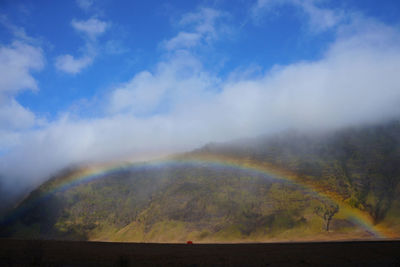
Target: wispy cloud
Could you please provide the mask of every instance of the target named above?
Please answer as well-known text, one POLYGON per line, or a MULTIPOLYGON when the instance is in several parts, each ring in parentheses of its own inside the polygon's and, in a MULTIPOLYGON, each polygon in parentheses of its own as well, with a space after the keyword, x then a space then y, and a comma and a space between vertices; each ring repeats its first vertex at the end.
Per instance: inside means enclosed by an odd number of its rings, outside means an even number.
POLYGON ((76 2, 78 6, 79 7, 84 10, 87 11, 93 6, 94 2, 93 0, 76 0, 76 2))
POLYGON ((179 25, 184 28, 190 28, 180 32, 174 37, 164 42, 164 45, 167 50, 170 50, 192 48, 196 46, 204 44, 208 44, 212 41, 218 38, 218 34, 220 34, 223 28, 220 23, 222 18, 226 17, 228 15, 226 13, 214 9, 208 8, 201 8, 198 12, 190 13, 184 15, 180 21, 179 25))
POLYGON ((84 54, 79 57, 75 57, 69 54, 63 55, 58 56, 55 61, 55 67, 59 70, 71 74, 75 74, 79 73, 84 69, 93 63, 94 60, 97 55, 96 47, 97 43, 97 38, 105 32, 110 25, 110 24, 104 21, 95 18, 91 18, 87 20, 80 20, 72 19, 71 25, 77 32, 82 33, 86 43, 85 46, 85 50, 84 54))
POLYGON ((190 48, 195 46, 198 45, 202 37, 202 35, 198 33, 180 32, 178 35, 169 40, 165 43, 165 48, 168 50, 172 50, 178 48, 190 48))
POLYGON ((32 37, 27 35, 25 29, 12 23, 5 15, 1 15, 0 13, 0 24, 11 32, 16 39, 29 43, 37 43, 37 41, 36 39, 32 37))
POLYGON ((105 43, 104 51, 109 54, 113 55, 117 55, 122 54, 129 52, 129 48, 128 48, 124 45, 122 41, 116 40, 111 40, 113 39, 109 40, 105 43))
POLYGON ((313 0, 257 0, 251 11, 254 20, 259 20, 275 9, 281 7, 285 5, 291 5, 298 8, 308 17, 308 21, 309 27, 313 32, 319 32, 327 30, 333 28, 346 19, 346 15, 344 11, 340 9, 332 9, 321 7, 321 1, 313 0))

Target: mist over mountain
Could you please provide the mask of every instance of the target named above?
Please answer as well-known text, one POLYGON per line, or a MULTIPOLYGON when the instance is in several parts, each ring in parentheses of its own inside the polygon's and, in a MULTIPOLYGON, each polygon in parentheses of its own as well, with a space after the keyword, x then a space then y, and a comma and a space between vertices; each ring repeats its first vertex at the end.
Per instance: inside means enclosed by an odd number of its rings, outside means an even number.
POLYGON ((400 161, 400 124, 397 120, 389 123, 359 127, 350 127, 340 130, 314 134, 307 134, 295 131, 289 131, 273 136, 252 138, 225 143, 213 143, 193 151, 175 156, 169 159, 185 159, 189 162, 172 162, 161 165, 150 162, 139 165, 128 165, 112 172, 105 172, 96 178, 59 190, 63 184, 70 184, 75 174, 84 171, 86 167, 70 169, 53 177, 35 190, 3 219, 1 236, 31 238, 155 242, 181 242, 191 239, 201 242, 225 242, 281 240, 316 240, 392 238, 400 235, 400 161), (227 158, 243 165, 250 164, 262 166, 271 166, 284 177, 288 172, 295 176, 295 180, 274 178, 274 173, 255 172, 245 168, 236 168, 229 165, 216 165, 211 162, 196 164, 197 160, 205 157, 227 158), (326 226, 327 220, 319 216, 318 209, 328 210, 337 206, 338 210, 332 213, 327 232, 326 226), (370 229, 351 218, 361 213, 371 224, 370 229), (386 236, 377 236, 373 229, 385 229, 386 236))

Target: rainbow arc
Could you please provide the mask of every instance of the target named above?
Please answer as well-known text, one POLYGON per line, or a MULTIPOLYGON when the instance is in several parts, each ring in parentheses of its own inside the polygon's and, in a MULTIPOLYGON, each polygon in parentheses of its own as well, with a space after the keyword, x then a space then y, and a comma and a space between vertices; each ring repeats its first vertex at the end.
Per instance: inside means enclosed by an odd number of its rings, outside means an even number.
POLYGON ((304 189, 322 199, 327 199, 339 205, 341 212, 350 220, 374 235, 377 238, 393 238, 397 236, 391 230, 379 225, 374 225, 371 217, 367 213, 352 207, 343 201, 341 196, 333 192, 329 192, 318 186, 301 180, 297 176, 286 171, 279 170, 265 163, 261 164, 257 164, 248 160, 242 160, 219 156, 204 155, 187 158, 180 157, 168 158, 153 161, 137 163, 122 163, 100 164, 85 168, 71 175, 58 184, 39 196, 36 201, 40 201, 50 196, 55 193, 65 191, 71 188, 91 181, 108 177, 109 175, 130 169, 149 168, 190 165, 190 166, 214 168, 225 168, 244 171, 254 175, 262 175, 274 180, 282 180, 296 185, 304 189))

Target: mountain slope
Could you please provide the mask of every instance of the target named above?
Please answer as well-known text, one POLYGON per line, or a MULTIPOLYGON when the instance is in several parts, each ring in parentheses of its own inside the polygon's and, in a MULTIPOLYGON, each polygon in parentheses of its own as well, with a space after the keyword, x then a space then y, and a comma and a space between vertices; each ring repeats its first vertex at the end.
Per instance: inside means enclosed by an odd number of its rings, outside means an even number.
POLYGON ((243 143, 208 146, 197 151, 198 154, 207 153, 218 155, 231 156, 256 162, 266 162, 282 169, 290 171, 305 181, 309 181, 336 193, 340 194, 343 199, 353 206, 369 213, 372 217, 375 223, 381 222, 386 216, 388 212, 393 206, 400 191, 400 124, 398 120, 384 125, 349 128, 327 134, 313 135, 304 135, 292 132, 266 139, 254 139, 243 143))
POLYGON ((375 238, 372 232, 343 210, 343 204, 371 217, 373 224, 390 229, 397 237, 400 232, 399 184, 400 178, 399 162, 400 130, 398 121, 385 125, 348 129, 329 134, 307 135, 291 132, 273 137, 263 137, 223 144, 208 145, 198 150, 177 156, 163 164, 150 163, 133 165, 126 165, 91 176, 84 173, 92 173, 85 167, 69 170, 51 179, 34 191, 14 210, 3 221, 0 234, 7 237, 124 241, 180 242, 190 239, 200 242, 220 242, 365 238, 375 238), (246 161, 259 166, 267 164, 284 173, 290 172, 296 177, 296 181, 278 178, 273 173, 255 171, 251 169, 197 160, 205 157, 223 157, 233 159, 244 166, 246 161), (325 212, 339 203, 340 208, 329 221, 316 211, 325 212), (325 230, 328 221, 330 232, 325 230))

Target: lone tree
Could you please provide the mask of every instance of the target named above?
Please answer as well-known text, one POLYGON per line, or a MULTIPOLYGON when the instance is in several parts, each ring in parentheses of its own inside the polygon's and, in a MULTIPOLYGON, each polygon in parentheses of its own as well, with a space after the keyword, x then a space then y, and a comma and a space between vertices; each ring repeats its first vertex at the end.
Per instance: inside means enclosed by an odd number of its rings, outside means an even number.
POLYGON ((330 223, 333 217, 339 210, 339 206, 336 204, 328 203, 324 203, 324 205, 322 206, 315 207, 314 211, 316 215, 317 215, 323 219, 324 221, 324 227, 327 232, 329 232, 330 223))

